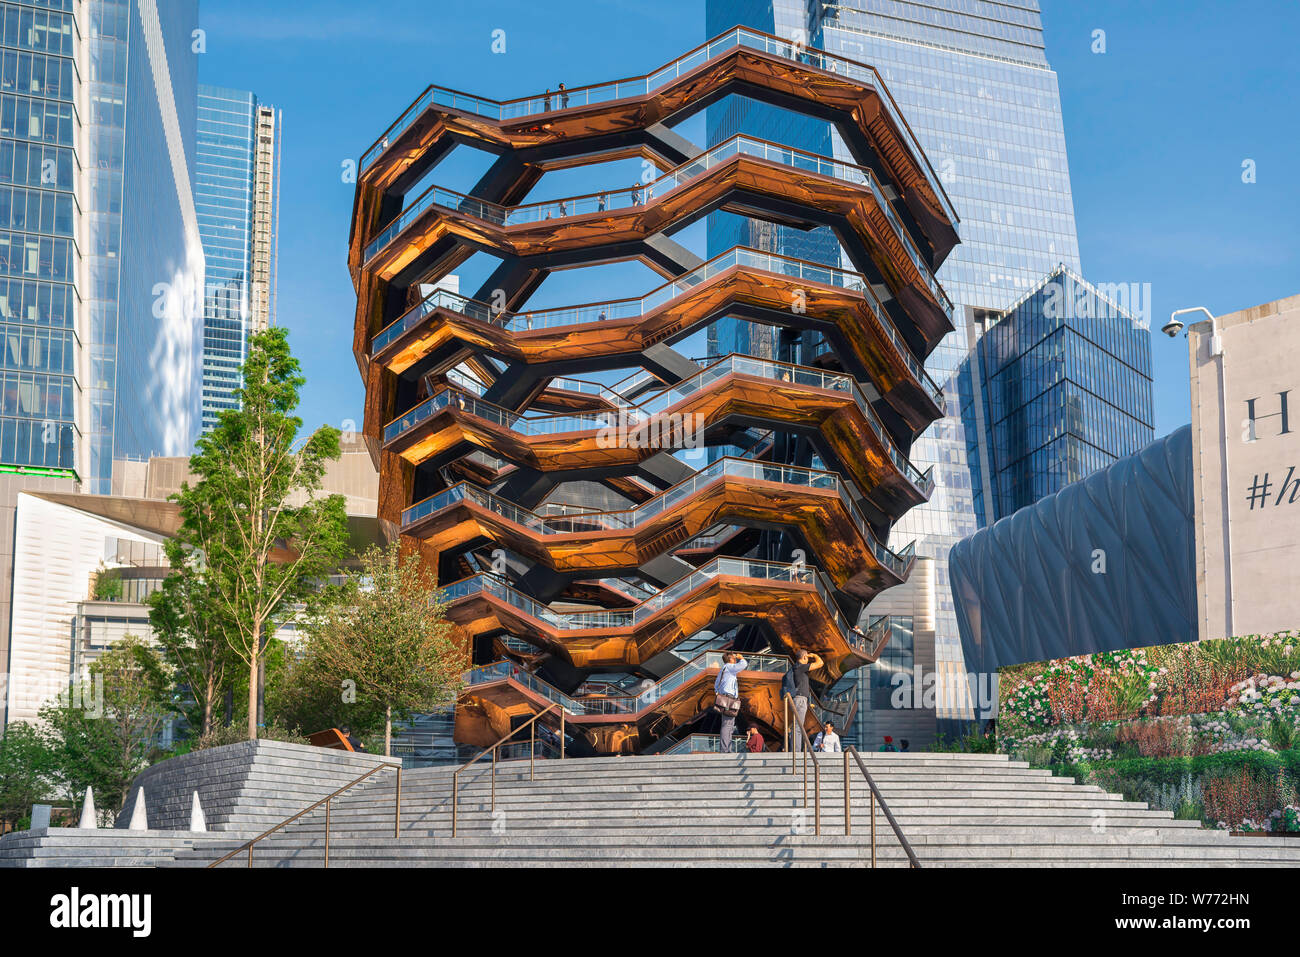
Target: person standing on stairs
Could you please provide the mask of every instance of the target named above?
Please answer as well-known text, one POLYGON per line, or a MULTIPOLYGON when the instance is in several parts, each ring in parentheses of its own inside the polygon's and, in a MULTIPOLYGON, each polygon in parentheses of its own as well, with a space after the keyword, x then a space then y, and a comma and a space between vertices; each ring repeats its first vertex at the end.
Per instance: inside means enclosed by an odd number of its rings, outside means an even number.
MULTIPOLYGON (((802 728, 811 694, 809 680, 810 671, 823 668, 823 660, 817 655, 801 649, 792 663, 790 672, 794 688, 792 695, 797 726, 802 728)), ((793 744, 792 749, 797 752, 803 750, 802 736, 798 731, 792 729, 793 744)))
POLYGON ((721 736, 721 750, 725 753, 730 753, 732 737, 741 705, 737 675, 748 667, 748 663, 739 653, 732 651, 724 652, 722 666, 715 681, 715 699, 713 707, 722 717, 721 736))
POLYGON ((841 741, 832 722, 826 722, 822 732, 819 732, 813 743, 814 752, 831 753, 842 753, 841 741))

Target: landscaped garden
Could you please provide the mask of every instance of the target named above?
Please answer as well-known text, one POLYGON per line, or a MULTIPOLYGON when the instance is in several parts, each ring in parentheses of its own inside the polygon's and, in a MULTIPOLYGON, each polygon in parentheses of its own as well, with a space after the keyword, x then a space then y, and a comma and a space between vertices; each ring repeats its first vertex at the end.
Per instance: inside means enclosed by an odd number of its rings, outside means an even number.
POLYGON ((1207 826, 1242 831, 1300 833, 1300 637, 1288 632, 1185 644, 1167 645, 1017 666, 1002 670, 996 740, 997 750, 1168 811, 1181 818, 1202 820, 1207 826))

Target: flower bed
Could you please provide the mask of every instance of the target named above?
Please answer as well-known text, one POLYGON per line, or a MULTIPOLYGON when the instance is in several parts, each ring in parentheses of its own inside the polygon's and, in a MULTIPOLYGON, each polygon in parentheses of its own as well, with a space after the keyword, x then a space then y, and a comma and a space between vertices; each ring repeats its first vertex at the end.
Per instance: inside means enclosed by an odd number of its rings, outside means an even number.
POLYGON ((1272 636, 1256 636, 1099 654, 1004 669, 997 732, 998 749, 1039 767, 1048 767, 1190 819, 1198 818, 1209 826, 1241 831, 1300 832, 1300 647, 1290 631, 1272 636))

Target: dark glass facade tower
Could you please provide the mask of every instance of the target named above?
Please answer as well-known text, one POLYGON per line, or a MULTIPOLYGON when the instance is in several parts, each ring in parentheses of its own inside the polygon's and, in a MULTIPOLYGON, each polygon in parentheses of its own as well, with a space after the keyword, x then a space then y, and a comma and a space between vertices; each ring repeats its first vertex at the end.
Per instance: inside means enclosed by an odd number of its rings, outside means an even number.
POLYGON ((4 345, 0 368, 0 469, 71 477, 86 466, 76 460, 83 424, 77 414, 85 375, 79 375, 78 284, 82 255, 77 236, 79 213, 76 184, 85 156, 78 154, 78 52, 82 36, 72 0, 50 5, 0 4, 0 91, 0 303, 4 345))
MULTIPOLYGON (((1154 438, 1149 328, 1104 292, 1062 267, 1010 309, 990 317, 979 342, 977 359, 982 377, 990 477, 987 483, 978 480, 979 448, 968 449, 977 480, 973 482, 975 507, 981 525, 989 525, 1147 446, 1154 438), (985 501, 986 487, 994 500, 985 501)), ((966 421, 974 424, 968 407, 966 421)))

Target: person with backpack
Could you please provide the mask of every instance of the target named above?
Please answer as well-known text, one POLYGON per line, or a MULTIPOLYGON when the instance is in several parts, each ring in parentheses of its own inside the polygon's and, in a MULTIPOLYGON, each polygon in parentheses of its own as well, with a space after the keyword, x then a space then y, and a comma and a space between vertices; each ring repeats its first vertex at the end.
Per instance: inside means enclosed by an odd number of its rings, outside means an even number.
POLYGON ((721 736, 721 748, 724 753, 730 753, 732 736, 741 706, 738 684, 738 674, 747 668, 748 663, 739 653, 732 651, 724 652, 722 666, 715 681, 715 700, 712 708, 722 717, 721 736))
POLYGON ((783 681, 783 694, 789 694, 793 701, 797 727, 792 729, 793 739, 792 750, 797 752, 802 750, 802 736, 797 729, 802 728, 811 694, 809 682, 809 673, 813 670, 823 668, 824 661, 818 656, 800 648, 783 681))

